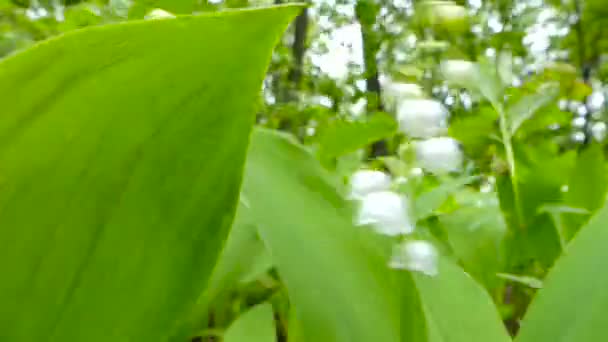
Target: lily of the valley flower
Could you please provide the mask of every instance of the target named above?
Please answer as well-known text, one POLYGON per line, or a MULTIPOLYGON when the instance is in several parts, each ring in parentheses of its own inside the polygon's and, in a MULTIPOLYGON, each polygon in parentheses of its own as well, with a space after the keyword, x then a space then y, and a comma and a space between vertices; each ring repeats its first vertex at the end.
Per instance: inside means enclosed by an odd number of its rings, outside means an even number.
POLYGON ((376 192, 388 190, 391 186, 391 180, 390 176, 383 172, 374 170, 359 170, 352 175, 350 181, 350 186, 351 190, 350 197, 352 199, 362 199, 367 195, 373 192, 376 192))
POLYGON ((434 100, 424 99, 408 99, 400 102, 398 107, 397 118, 400 130, 408 136, 416 138, 426 138, 436 136, 442 134, 447 130, 447 122, 448 110, 439 102, 434 100))
POLYGON ((477 74, 477 67, 475 63, 469 61, 461 60, 448 60, 441 62, 440 67, 442 73, 446 80, 449 82, 457 84, 467 84, 469 85, 474 84, 477 74))
POLYGON ((417 142, 415 147, 416 149, 416 155, 419 165, 424 169, 432 173, 438 174, 442 174, 454 171, 458 171, 461 169, 463 161, 463 155, 458 142, 452 138, 444 137, 439 137, 417 142))
POLYGON ((385 105, 392 110, 397 108, 398 105, 402 100, 414 98, 420 98, 424 96, 424 94, 421 87, 414 83, 402 83, 398 82, 386 81, 384 87, 383 86, 385 105))
POLYGON ((147 14, 145 15, 144 19, 164 19, 175 18, 175 15, 169 12, 159 8, 157 8, 152 10, 147 14))
POLYGON ((438 253, 435 247, 430 242, 419 240, 407 241, 394 247, 393 253, 389 263, 389 267, 397 269, 402 269, 420 272, 430 276, 434 276, 438 274, 438 253))
POLYGON ((604 140, 606 136, 607 127, 605 123, 603 122, 596 122, 591 128, 591 133, 595 140, 600 142, 604 140))
POLYGON ((357 225, 370 225, 376 231, 381 234, 393 236, 412 233, 414 228, 410 220, 408 213, 408 205, 405 196, 389 191, 381 191, 367 194, 361 201, 356 221, 357 225))

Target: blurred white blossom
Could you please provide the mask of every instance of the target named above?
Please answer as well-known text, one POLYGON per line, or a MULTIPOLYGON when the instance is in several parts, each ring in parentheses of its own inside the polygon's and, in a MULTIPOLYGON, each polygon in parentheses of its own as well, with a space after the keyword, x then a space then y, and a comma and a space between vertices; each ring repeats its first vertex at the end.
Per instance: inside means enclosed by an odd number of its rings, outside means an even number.
POLYGON ((457 82, 458 84, 469 83, 473 83, 475 80, 477 72, 477 68, 475 63, 469 61, 459 60, 448 60, 441 62, 440 67, 442 73, 444 77, 449 82, 457 82))
POLYGON ((412 83, 403 83, 395 82, 387 80, 383 86, 384 96, 385 103, 389 109, 393 110, 397 108, 399 103, 404 99, 413 98, 420 98, 424 96, 423 90, 418 84, 412 83))
POLYGON ((568 110, 574 113, 576 113, 578 110, 582 105, 580 102, 576 101, 570 101, 568 104, 568 110))
POLYGON ((572 120, 572 126, 576 128, 583 128, 585 125, 586 119, 583 117, 577 117, 572 120))
POLYGON ((463 161, 463 155, 458 142, 452 138, 446 137, 439 137, 417 142, 416 145, 416 155, 419 165, 424 169, 430 172, 437 174, 447 173, 453 171, 458 171, 461 169, 463 161))
POLYGON ((600 142, 604 140, 606 136, 607 127, 605 122, 598 122, 594 124, 593 124, 591 128, 591 133, 595 140, 600 142))
POLYGON ((32 0, 30 3, 30 7, 25 11, 26 15, 30 20, 35 21, 39 19, 47 17, 49 14, 47 9, 41 6, 38 0, 32 0))
POLYGON ((380 191, 367 194, 361 201, 356 221, 357 225, 371 225, 376 232, 391 236, 413 233, 414 228, 412 224, 408 213, 409 209, 406 197, 397 193, 389 191, 380 191))
POLYGON ((599 111, 601 110, 603 106, 605 101, 605 97, 603 93, 600 91, 595 91, 588 97, 587 102, 587 107, 588 105, 590 111, 595 112, 599 111))
POLYGON ((152 10, 147 14, 145 15, 144 19, 162 19, 175 18, 175 15, 162 9, 157 8, 152 10))
POLYGON ((574 132, 571 137, 574 142, 580 142, 578 143, 584 142, 586 137, 585 133, 581 132, 574 132))
POLYGON ((350 199, 362 199, 367 195, 374 192, 389 190, 391 186, 391 180, 390 176, 383 172, 374 170, 359 170, 352 175, 350 181, 350 186, 351 190, 350 195, 350 199))
POLYGON ((447 122, 448 110, 439 102, 434 100, 422 99, 408 99, 400 102, 398 106, 397 117, 400 130, 408 136, 418 138, 426 138, 436 136, 444 133, 447 129, 447 122))
POLYGON ((397 269, 403 269, 420 272, 427 275, 434 276, 438 274, 438 253, 435 247, 430 242, 419 240, 407 241, 394 247, 393 254, 389 263, 389 267, 397 269))
POLYGON ((453 23, 451 22, 458 22, 466 20, 467 16, 467 12, 465 7, 459 5, 451 1, 435 1, 433 8, 433 16, 436 21, 453 23))
POLYGON ((417 177, 422 176, 424 172, 423 171, 421 168, 417 167, 410 169, 410 175, 413 177, 417 177))

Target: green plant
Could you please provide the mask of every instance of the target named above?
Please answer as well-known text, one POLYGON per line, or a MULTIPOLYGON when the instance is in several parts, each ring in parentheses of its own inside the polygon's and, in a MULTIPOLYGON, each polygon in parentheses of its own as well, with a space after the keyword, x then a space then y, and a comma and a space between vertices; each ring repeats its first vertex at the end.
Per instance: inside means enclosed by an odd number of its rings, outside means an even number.
POLYGON ((549 1, 541 6, 519 0, 476 2, 424 1, 413 4, 378 0, 355 0, 330 6, 323 3, 239 9, 266 4, 263 0, 190 1, 112 0, 0 0, 0 271, 0 342, 58 341, 285 342, 369 342, 602 341, 607 279, 601 273, 607 237, 606 101, 603 18, 597 0, 549 1), (542 55, 534 45, 535 32, 547 26, 552 28, 542 55), (335 50, 346 55, 329 67, 322 61, 335 50))

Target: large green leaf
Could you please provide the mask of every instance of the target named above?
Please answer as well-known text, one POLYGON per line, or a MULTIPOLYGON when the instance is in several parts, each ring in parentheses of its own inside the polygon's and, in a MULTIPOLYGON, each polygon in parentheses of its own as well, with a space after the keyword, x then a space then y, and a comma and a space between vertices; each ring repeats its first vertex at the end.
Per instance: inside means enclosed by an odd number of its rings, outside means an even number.
MULTIPOLYGON (((608 191, 608 180, 603 149, 601 145, 597 143, 592 143, 584 149, 580 151, 568 182, 568 190, 564 197, 564 201, 567 206, 585 210, 592 213, 599 209, 604 203, 607 189, 608 191)), ((569 240, 588 219, 590 215, 583 215, 576 213, 564 213, 563 218, 565 239, 569 240)))
POLYGON ((0 287, 0 341, 87 341, 91 342, 164 341, 181 317, 189 311, 205 284, 230 227, 236 203, 255 102, 272 47, 291 17, 300 10, 295 6, 153 21, 137 22, 81 30, 43 43, 3 61, 0 65, 0 101, 3 107, 0 119, 0 242, 0 266, 3 276, 0 287))
POLYGON ((503 217, 494 194, 477 194, 477 204, 465 206, 453 212, 439 217, 445 235, 452 250, 467 272, 489 289, 495 288, 499 279, 496 277, 496 273, 502 271, 504 266, 504 244, 507 228, 503 217))
POLYGON ((237 319, 228 329, 223 337, 223 342, 272 342, 276 341, 276 334, 272 306, 269 304, 261 304, 252 308, 237 319))
POLYGON ((606 324, 605 311, 608 306, 608 275, 603 272, 608 254, 606 247, 608 243, 608 205, 605 205, 575 237, 567 247, 565 252, 545 279, 543 289, 539 291, 531 305, 521 325, 521 329, 517 342, 559 342, 604 341, 606 334, 606 324))
MULTIPOLYGON (((366 228, 352 226, 353 214, 347 202, 342 199, 318 162, 304 149, 284 136, 265 130, 254 131, 247 163, 243 191, 250 202, 251 212, 257 223, 262 237, 285 284, 301 328, 298 341, 357 342, 380 341, 392 342, 400 340, 400 302, 409 305, 414 301, 401 300, 398 284, 387 266, 385 250, 379 248, 383 243, 376 244, 379 238, 366 228)), ((404 298, 411 295, 414 287, 403 287, 404 298)), ((414 327, 404 326, 409 333, 414 327)))
POLYGON ((272 264, 263 244, 259 237, 254 223, 250 220, 246 203, 241 202, 237 210, 233 226, 216 266, 210 279, 208 287, 200 300, 207 303, 220 295, 236 288, 241 284, 255 279, 266 271, 270 269, 272 264))
POLYGON ((438 276, 431 277, 421 274, 415 274, 414 278, 422 301, 427 321, 430 342, 506 342, 511 341, 494 305, 491 299, 482 287, 455 265, 444 259, 440 259, 438 276))
POLYGON ((539 110, 555 99, 559 93, 559 85, 549 83, 540 86, 537 92, 523 95, 514 103, 508 108, 506 114, 508 122, 510 134, 514 135, 524 122, 529 119, 539 110))

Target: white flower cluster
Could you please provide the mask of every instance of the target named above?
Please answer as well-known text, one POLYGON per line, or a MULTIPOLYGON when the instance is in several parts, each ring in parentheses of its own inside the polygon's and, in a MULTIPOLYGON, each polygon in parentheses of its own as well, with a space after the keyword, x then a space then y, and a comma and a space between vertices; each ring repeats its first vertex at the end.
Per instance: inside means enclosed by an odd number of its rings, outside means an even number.
MULTIPOLYGON (((400 130, 406 135, 412 138, 418 139, 415 144, 416 157, 420 166, 427 171, 436 174, 443 174, 461 169, 463 161, 463 156, 458 142, 451 138, 443 136, 447 133, 448 118, 449 112, 443 104, 436 100, 412 97, 410 93, 400 95, 398 91, 412 87, 403 85, 393 84, 388 87, 396 105, 396 115, 400 130)), ((467 65, 461 65, 462 63, 453 61, 451 65, 455 74, 465 73, 467 65)))
MULTIPOLYGON (((355 218, 355 224, 369 226, 378 233, 390 236, 399 236, 410 234, 414 231, 414 225, 410 218, 409 205, 407 197, 391 190, 392 181, 390 176, 384 172, 372 170, 359 170, 351 177, 350 186, 350 198, 358 201, 358 211, 355 218)), ((391 268, 404 269, 421 272, 428 275, 435 275, 437 271, 437 253, 433 245, 424 241, 407 241, 396 246, 389 264, 391 268)), ((402 176, 395 180, 395 184, 403 182, 402 176)))

